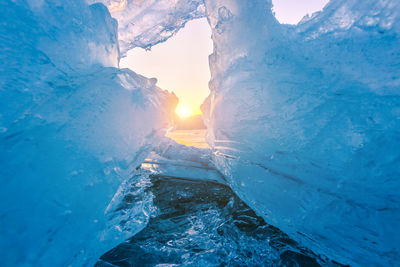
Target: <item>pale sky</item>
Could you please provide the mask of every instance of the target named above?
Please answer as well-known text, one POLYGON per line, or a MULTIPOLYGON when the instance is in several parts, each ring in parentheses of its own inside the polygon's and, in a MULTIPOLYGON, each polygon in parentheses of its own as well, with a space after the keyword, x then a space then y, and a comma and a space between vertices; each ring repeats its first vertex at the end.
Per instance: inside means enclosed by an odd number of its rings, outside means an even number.
MULTIPOLYGON (((209 93, 208 82, 210 79, 210 74, 208 62, 208 56, 212 53, 213 47, 211 39, 211 31, 205 18, 191 21, 174 36, 165 42, 155 46, 149 51, 139 48, 131 49, 125 58, 121 59, 120 64, 121 68, 129 68, 140 74, 150 78, 154 77, 158 79, 157 86, 163 89, 174 92, 180 100, 177 109, 190 114, 200 114, 200 106, 209 93)), ((273 0, 274 10, 276 17, 281 23, 296 24, 306 15, 322 9, 329 0, 273 0)))
POLYGON ((130 68, 136 72, 147 77, 156 77, 158 80, 157 86, 163 89, 174 92, 180 100, 178 105, 190 108, 192 114, 200 114, 200 106, 209 93, 208 84, 210 76, 208 57, 213 51, 213 46, 211 38, 211 31, 206 18, 190 21, 174 36, 165 42, 152 47, 151 51, 147 51, 141 48, 136 48, 129 51, 126 58, 121 59, 120 66, 130 68))
POLYGON ((305 15, 310 14, 310 15, 315 12, 323 9, 323 8, 330 0, 272 0, 273 4, 273 10, 277 19, 280 23, 291 24, 297 24, 305 15))

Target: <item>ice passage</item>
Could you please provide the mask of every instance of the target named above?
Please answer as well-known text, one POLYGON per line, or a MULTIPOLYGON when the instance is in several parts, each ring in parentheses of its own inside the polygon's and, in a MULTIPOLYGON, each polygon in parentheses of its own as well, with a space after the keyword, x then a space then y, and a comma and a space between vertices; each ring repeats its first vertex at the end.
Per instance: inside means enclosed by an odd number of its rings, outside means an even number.
POLYGON ((400 235, 397 228, 400 216, 400 3, 396 0, 331 0, 324 10, 304 19, 297 25, 282 25, 273 17, 270 0, 182 0, 176 1, 104 0, 102 4, 94 0, 6 0, 0 2, 0 153, 0 247, 3 266, 66 266, 93 265, 103 253, 131 237, 145 227, 152 208, 150 199, 145 199, 128 210, 116 205, 129 184, 130 178, 139 175, 136 169, 152 151, 165 159, 172 156, 188 158, 206 168, 208 179, 222 179, 250 207, 267 222, 280 229, 292 239, 319 255, 353 266, 400 266, 400 235), (211 28, 214 50, 209 59, 211 73, 210 94, 203 106, 208 130, 209 153, 201 156, 195 151, 186 151, 163 139, 177 101, 171 94, 157 87, 155 79, 148 79, 129 70, 118 68, 119 58, 133 47, 148 48, 168 39, 188 21, 205 16, 211 28))

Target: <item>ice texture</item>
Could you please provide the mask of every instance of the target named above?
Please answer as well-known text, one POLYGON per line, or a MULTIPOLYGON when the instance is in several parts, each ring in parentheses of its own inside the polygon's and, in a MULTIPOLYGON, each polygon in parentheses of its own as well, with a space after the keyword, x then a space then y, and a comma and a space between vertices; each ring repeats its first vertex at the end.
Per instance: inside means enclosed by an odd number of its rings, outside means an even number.
POLYGON ((113 17, 118 20, 118 29, 121 54, 124 56, 128 50, 137 47, 149 49, 154 45, 165 41, 183 27, 187 21, 205 16, 205 12, 203 0, 167 0, 167 1, 153 0, 86 0, 89 3, 101 2, 108 7, 113 17))
MULTIPOLYGON (((331 1, 323 11, 306 18, 297 26, 280 25, 271 13, 271 1, 205 0, 205 14, 213 31, 214 53, 209 57, 212 76, 210 84, 211 93, 203 107, 209 129, 209 141, 214 151, 216 165, 227 178, 230 186, 253 208, 268 221, 316 252, 346 264, 359 265, 398 265, 400 237, 396 228, 400 218, 399 201, 399 142, 399 90, 400 84, 399 1, 331 1)), ((141 47, 150 47, 160 40, 149 38, 141 47)), ((145 23, 162 25, 163 18, 145 23)), ((173 11, 179 10, 178 1, 172 1, 173 11)), ((151 36, 152 31, 146 29, 142 36, 151 36)), ((124 21, 124 16, 112 13, 120 21, 124 21)))
MULTIPOLYGON (((209 181, 185 179, 159 175, 152 173, 146 179, 142 175, 132 178, 130 182, 130 191, 117 207, 133 210, 148 202, 149 195, 152 195, 152 210, 144 209, 147 213, 148 223, 145 228, 135 235, 103 255, 95 267, 124 266, 140 266, 144 265, 159 266, 287 266, 301 266, 314 267, 327 266, 338 267, 338 265, 320 258, 308 250, 302 247, 276 228, 269 225, 234 194, 228 186, 209 181)), ((136 215, 134 219, 127 222, 134 222, 141 217, 136 215)))
MULTIPOLYGON (((400 236, 396 229, 400 216, 399 202, 400 152, 399 122, 400 64, 399 20, 400 2, 394 0, 362 1, 332 0, 322 11, 305 18, 296 26, 280 25, 271 11, 271 1, 204 0, 204 11, 213 32, 214 53, 210 56, 211 81, 210 86, 211 94, 202 106, 208 126, 208 140, 213 148, 216 164, 236 193, 269 222, 281 229, 316 252, 353 265, 398 265, 400 236)), ((146 39, 140 46, 150 47, 160 41, 159 37, 146 39)), ((169 25, 183 25, 182 19, 191 19, 189 15, 176 17, 169 25)), ((182 1, 170 1, 173 12, 181 11, 182 1)), ((146 21, 146 25, 166 25, 163 17, 158 20, 146 21)), ((148 27, 135 36, 152 36, 153 28, 148 27)), ((117 12, 112 15, 121 22, 125 17, 117 12)), ((132 2, 128 1, 125 10, 133 9, 132 2)), ((185 1, 200 6, 197 1, 185 1)), ((175 29, 166 28, 171 34, 175 29)))
POLYGON ((400 234, 398 230, 400 215, 400 60, 399 16, 400 1, 331 1, 322 11, 304 20, 297 26, 280 25, 272 15, 270 1, 206 0, 207 17, 213 32, 214 52, 210 57, 211 79, 210 85, 211 93, 202 109, 208 115, 209 141, 214 149, 216 164, 236 193, 269 222, 314 251, 353 266, 394 266, 400 264, 400 234))
MULTIPOLYGON (((169 1, 103 0, 107 7, 92 0, 5 0, 0 4, 0 52, 0 227, 0 249, 3 253, 2 264, 7 266, 26 265, 46 266, 91 265, 102 252, 145 226, 147 206, 112 216, 113 205, 119 198, 127 179, 153 148, 158 149, 176 99, 155 86, 156 80, 143 77, 130 71, 117 69, 120 53, 137 46, 147 48, 166 40, 192 19, 206 16, 211 27, 214 51, 209 58, 211 71, 210 94, 203 106, 214 163, 237 195, 269 223, 279 228, 293 239, 316 253, 353 266, 400 266, 400 235, 397 228, 400 216, 400 2, 396 0, 332 0, 322 11, 304 19, 296 26, 279 24, 271 11, 271 0, 173 0, 169 1), (142 218, 122 229, 115 225, 124 216, 142 218)), ((168 165, 166 169, 174 173, 174 166, 168 165)))
POLYGON ((0 1, 0 198, 0 246, 2 266, 89 266, 94 264, 100 255, 125 239, 125 234, 115 230, 113 225, 108 223, 104 212, 121 182, 130 177, 133 170, 141 163, 170 125, 170 115, 177 101, 174 96, 155 87, 156 80, 146 78, 126 69, 118 69, 119 56, 117 37, 117 24, 103 4, 88 5, 79 0, 11 1, 0 1))

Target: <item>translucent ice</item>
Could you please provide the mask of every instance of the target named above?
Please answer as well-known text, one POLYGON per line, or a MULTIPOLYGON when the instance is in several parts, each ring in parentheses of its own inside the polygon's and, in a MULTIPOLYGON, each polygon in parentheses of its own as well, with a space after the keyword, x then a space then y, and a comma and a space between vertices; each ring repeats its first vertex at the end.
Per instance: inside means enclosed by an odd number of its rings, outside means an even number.
POLYGON ((211 94, 204 106, 204 112, 208 114, 209 140, 214 148, 216 164, 229 180, 235 191, 270 223, 275 225, 316 252, 353 265, 398 265, 400 257, 397 223, 400 219, 400 116, 400 58, 399 17, 400 3, 396 1, 331 1, 323 11, 303 20, 298 26, 281 25, 273 18, 270 1, 215 1, 206 1, 207 16, 213 32, 214 52, 210 57, 212 77, 210 84, 211 94))
MULTIPOLYGON (((213 32, 214 51, 210 58, 211 79, 210 86, 211 93, 203 106, 209 130, 208 139, 215 152, 215 163, 228 179, 233 189, 263 217, 317 252, 354 265, 375 264, 379 265, 398 264, 400 236, 396 230, 396 222, 400 220, 400 166, 399 108, 400 104, 400 2, 395 0, 363 1, 332 0, 322 11, 306 17, 296 26, 280 25, 271 11, 271 1, 205 0, 203 4, 196 1, 171 1, 169 7, 176 12, 187 12, 186 16, 163 17, 159 20, 146 20, 146 25, 152 25, 134 36, 152 36, 154 30, 172 33, 194 15, 193 10, 203 9, 213 32), (166 27, 165 19, 173 28, 166 27), (180 8, 186 5, 197 8, 180 8)), ((146 42, 140 45, 147 48, 160 41, 160 37, 142 38, 146 42)), ((117 12, 112 15, 126 26, 123 14, 117 12)), ((137 7, 128 1, 124 12, 137 7)), ((149 6, 141 5, 140 10, 146 10, 149 6)))
POLYGON ((135 47, 149 48, 158 43, 165 41, 183 27, 187 21, 205 16, 205 12, 203 0, 174 0, 170 1, 148 0, 86 0, 90 3, 101 2, 108 7, 114 18, 118 19, 119 37, 120 46, 122 55, 125 55, 128 50, 135 47))
MULTIPOLYGON (((280 25, 271 11, 271 1, 205 0, 203 5, 197 1, 172 1, 169 6, 161 9, 187 12, 185 16, 164 16, 160 19, 146 19, 144 30, 134 31, 134 36, 146 36, 140 46, 148 47, 160 41, 162 34, 152 38, 154 31, 172 33, 194 15, 193 10, 203 9, 213 32, 214 51, 210 58, 211 79, 210 84, 211 93, 203 106, 209 130, 208 139, 215 152, 215 163, 228 179, 233 189, 265 219, 315 251, 346 263, 363 265, 370 264, 383 265, 398 264, 400 236, 396 230, 396 222, 400 220, 399 202, 400 152, 399 121, 400 55, 399 37, 400 21, 400 2, 393 0, 342 1, 333 0, 322 11, 305 18, 296 26, 280 25), (183 9, 186 5, 194 8, 183 9)), ((124 10, 112 14, 121 22, 119 35, 126 31, 121 25, 127 25, 124 14, 138 5, 128 1, 124 10)), ((140 5, 140 10, 150 9, 149 14, 156 14, 147 5, 140 5)), ((133 22, 140 18, 135 16, 133 22)))
POLYGON ((119 42, 122 54, 134 46, 148 48, 167 39, 192 19, 206 16, 213 32, 214 52, 209 58, 212 77, 210 83, 211 93, 203 106, 208 128, 208 140, 214 152, 213 161, 235 192, 263 218, 315 252, 355 266, 378 265, 382 266, 399 265, 400 180, 400 2, 396 0, 332 0, 322 11, 304 19, 296 26, 280 25, 272 13, 270 0, 180 0, 172 1, 104 0, 116 22, 102 4, 89 5, 79 0, 8 0, 0 2, 0 10, 8 15, 0 16, 0 131, 1 227, 0 250, 9 252, 2 258, 6 265, 60 265, 93 263, 95 257, 126 235, 106 224, 104 211, 119 185, 160 141, 176 99, 155 86, 156 80, 145 78, 127 70, 118 70, 119 42))
POLYGON ((85 2, 75 0, 65 1, 6 1, 0 2, 0 100, 0 247, 3 266, 75 266, 90 265, 107 249, 124 240, 124 234, 107 227, 104 212, 122 180, 130 177, 131 172, 139 165, 169 125, 169 115, 174 108, 175 97, 155 86, 156 80, 143 77, 128 70, 117 69, 119 58, 117 38, 117 24, 102 4, 88 6, 85 2))

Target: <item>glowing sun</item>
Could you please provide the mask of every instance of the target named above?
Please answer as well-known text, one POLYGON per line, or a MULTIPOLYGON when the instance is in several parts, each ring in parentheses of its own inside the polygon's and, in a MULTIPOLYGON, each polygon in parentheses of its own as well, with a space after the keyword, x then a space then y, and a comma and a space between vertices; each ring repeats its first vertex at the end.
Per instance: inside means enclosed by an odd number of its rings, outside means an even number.
POLYGON ((192 111, 190 107, 186 105, 179 105, 176 109, 176 111, 175 111, 178 116, 182 118, 186 118, 192 115, 193 112, 192 111))

